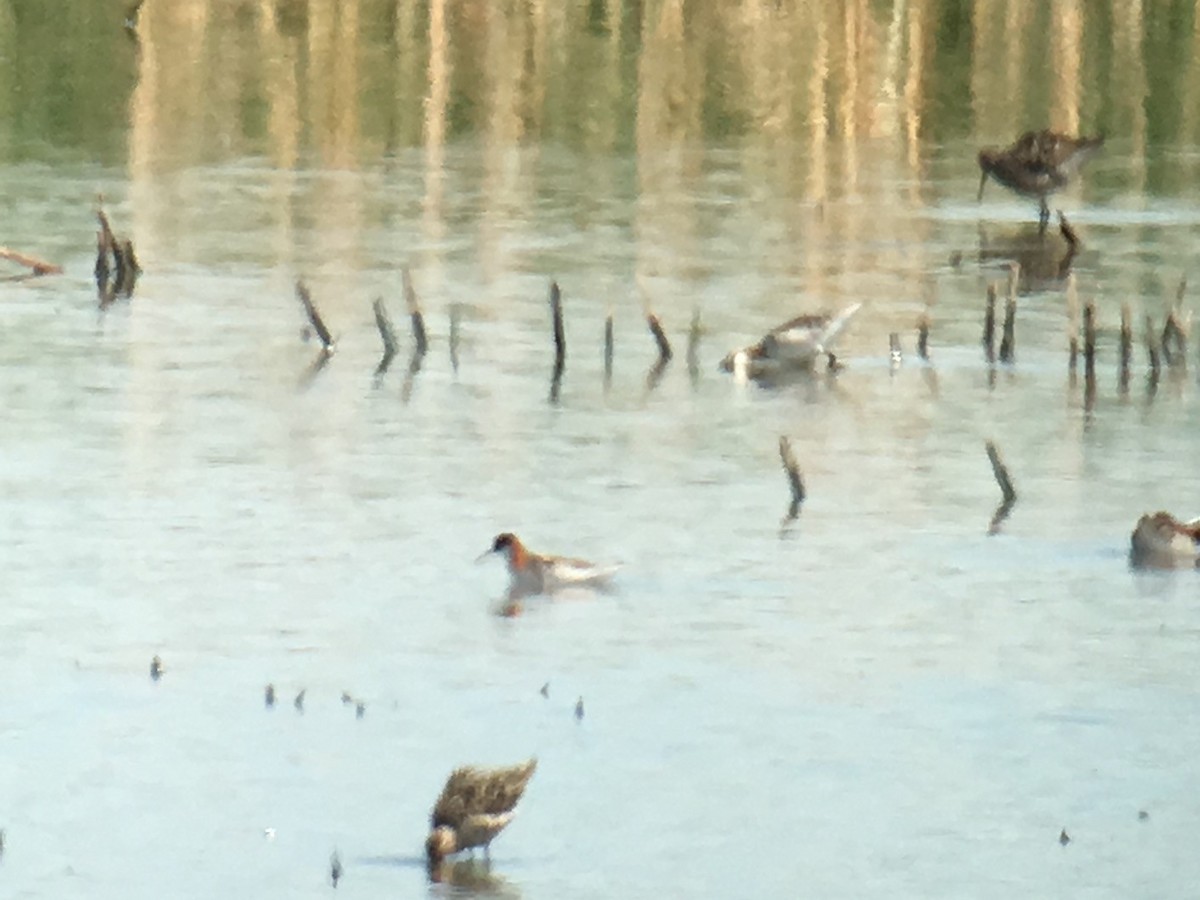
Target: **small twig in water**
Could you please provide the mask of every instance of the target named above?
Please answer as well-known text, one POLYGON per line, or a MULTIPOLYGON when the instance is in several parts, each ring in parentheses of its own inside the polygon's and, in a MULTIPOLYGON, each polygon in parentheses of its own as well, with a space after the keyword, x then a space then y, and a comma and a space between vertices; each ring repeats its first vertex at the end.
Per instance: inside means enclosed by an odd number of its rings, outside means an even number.
POLYGON ((614 322, 611 310, 607 315, 605 320, 604 335, 604 380, 606 388, 611 384, 614 348, 614 322))
POLYGON ((1121 309, 1121 315, 1119 363, 1119 386, 1122 391, 1128 390, 1133 339, 1131 318, 1132 314, 1129 302, 1123 302, 1121 309))
POLYGON ((373 308, 376 324, 381 336, 386 356, 393 356, 397 350, 397 343, 394 328, 382 297, 377 297, 373 303, 373 308))
POLYGON ((555 356, 551 387, 551 402, 558 402, 560 382, 565 368, 565 360, 566 352, 561 291, 557 281, 552 281, 550 287, 550 298, 555 356))
POLYGON ((1172 309, 1167 314, 1161 338, 1161 347, 1164 360, 1169 368, 1186 364, 1186 337, 1176 309, 1172 309))
POLYGON ((131 240, 123 240, 114 249, 114 254, 118 261, 115 292, 123 296, 128 297, 132 295, 136 283, 137 277, 142 271, 135 254, 131 240))
POLYGON ((657 315, 652 312, 647 312, 646 318, 650 330, 656 342, 659 354, 659 361, 664 364, 672 359, 672 352, 670 344, 657 315))
POLYGON ((992 364, 995 360, 994 340, 997 298, 996 287, 994 283, 989 283, 987 289, 984 324, 982 342, 987 362, 992 364))
POLYGON ((1069 348, 1069 369, 1072 374, 1076 371, 1079 348, 1079 306, 1074 273, 1068 276, 1066 294, 1068 340, 1069 348))
POLYGON ((332 353, 334 346, 333 338, 311 298, 309 291, 302 281, 297 281, 296 286, 297 295, 303 306, 310 323, 321 342, 325 353, 332 353))
POLYGON ((1160 372, 1160 361, 1159 350, 1152 317, 1149 313, 1145 315, 1145 340, 1148 356, 1148 360, 1150 371, 1150 378, 1157 383, 1160 372))
POLYGON ((779 451, 782 464, 788 477, 792 497, 787 518, 794 519, 798 515, 799 509, 805 498, 806 493, 799 467, 789 440, 786 436, 781 436, 779 440, 779 451))
POLYGON ((459 367, 459 356, 458 352, 460 323, 462 310, 460 304, 454 302, 450 309, 449 334, 449 341, 450 357, 453 371, 457 374, 459 367))
POLYGON ((1060 209, 1057 213, 1059 224, 1061 234, 1068 244, 1069 251, 1072 255, 1078 250, 1080 243, 1078 236, 1074 229, 1070 224, 1060 209))
POLYGON ((1017 305, 1015 297, 1010 295, 1006 301, 1002 335, 999 352, 999 360, 1003 363, 1012 363, 1015 356, 1015 318, 1017 305))
POLYGON ((689 375, 694 384, 699 377, 699 360, 698 353, 701 334, 701 318, 699 309, 694 307, 689 328, 686 356, 689 375))
POLYGON ((1095 373, 1096 311, 1094 300, 1089 299, 1084 306, 1083 315, 1084 345, 1085 379, 1090 382, 1094 381, 1095 373))
POLYGON ((418 298, 414 289, 409 269, 405 266, 402 271, 403 289, 407 308, 410 316, 416 346, 415 353, 424 356, 428 346, 426 330, 418 298))
POLYGON ((1004 503, 1011 504, 1018 498, 1007 469, 1000 456, 998 449, 993 441, 987 441, 985 445, 987 454, 993 470, 994 476, 1001 490, 1004 503))
POLYGON ((988 450, 988 458, 991 462, 991 471, 996 477, 996 481, 1000 488, 1002 498, 988 525, 988 534, 996 534, 1016 502, 1016 492, 1013 487, 1013 482, 1008 475, 1008 469, 1000 458, 1000 450, 996 450, 996 445, 990 441, 985 445, 988 450))
POLYGON ((384 348, 384 352, 374 374, 379 377, 385 374, 391 363, 396 353, 397 345, 394 328, 382 297, 377 297, 373 302, 373 308, 376 325, 380 333, 384 348))

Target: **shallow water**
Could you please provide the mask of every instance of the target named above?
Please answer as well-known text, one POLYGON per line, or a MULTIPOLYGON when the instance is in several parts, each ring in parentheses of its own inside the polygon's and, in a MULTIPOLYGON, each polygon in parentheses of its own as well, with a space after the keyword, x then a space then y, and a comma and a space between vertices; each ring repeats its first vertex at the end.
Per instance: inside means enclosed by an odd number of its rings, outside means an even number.
MULTIPOLYGON (((1067 371, 1063 282, 1043 277, 1019 297, 1016 364, 988 368, 979 346, 985 284, 1007 279, 1004 259, 1035 230, 1033 205, 992 185, 978 206, 974 138, 831 141, 829 159, 856 161, 818 190, 764 147, 715 137, 693 146, 594 153, 554 139, 515 145, 466 134, 437 149, 392 149, 344 166, 312 157, 282 168, 235 137, 224 152, 147 142, 128 164, 9 153, 0 164, 4 243, 63 262, 65 275, 0 285, 4 590, 0 653, 0 827, 7 829, 0 879, 7 897, 322 896, 334 847, 346 866, 341 889, 366 895, 441 896, 419 861, 429 806, 455 764, 541 761, 515 823, 494 845, 491 891, 510 897, 826 896, 1185 896, 1200 874, 1191 839, 1198 825, 1197 573, 1131 573, 1124 557, 1139 514, 1159 507, 1194 516, 1197 356, 1149 390, 1140 346, 1127 393, 1117 384, 1115 329, 1122 301, 1160 321, 1200 230, 1195 145, 1140 146, 1115 134, 1081 186, 1056 199, 1085 242, 1072 267, 1080 298, 1096 298, 1102 334, 1094 394, 1067 371), (846 369, 774 390, 739 384, 716 369, 723 355, 795 313, 865 303, 837 350, 846 369), (500 560, 472 561, 504 529, 539 549, 625 564, 613 593, 527 601, 516 617, 498 616, 506 581, 500 560), (145 270, 132 301, 96 310, 89 203, 102 192, 116 231, 133 237, 145 270), (408 263, 425 308, 431 351, 412 377, 399 276, 408 263), (303 277, 339 340, 337 353, 318 371, 293 288, 303 277), (549 279, 563 286, 569 357, 557 402, 550 402, 549 279), (987 532, 999 496, 983 447, 998 442, 1020 496, 996 535, 987 532), (782 522, 789 498, 776 443, 790 435, 810 492, 797 521, 782 522), (371 300, 383 295, 402 334, 401 354, 382 376, 371 300), (641 316, 647 302, 662 316, 677 353, 657 383, 647 380, 656 350, 641 316), (931 363, 913 354, 917 316, 931 312, 931 363), (603 383, 603 321, 615 314, 614 377, 603 383), (705 329, 692 373, 684 354, 693 310, 705 329), (455 371, 447 336, 453 307, 462 321, 455 371), (903 364, 888 363, 888 333, 901 333, 903 364), (361 721, 338 697, 346 689, 367 704, 361 721), (153 654, 167 667, 159 684, 147 677, 153 654), (263 709, 266 683, 279 689, 277 708, 263 709)), ((810 147, 793 146, 799 171, 816 172, 810 147)))

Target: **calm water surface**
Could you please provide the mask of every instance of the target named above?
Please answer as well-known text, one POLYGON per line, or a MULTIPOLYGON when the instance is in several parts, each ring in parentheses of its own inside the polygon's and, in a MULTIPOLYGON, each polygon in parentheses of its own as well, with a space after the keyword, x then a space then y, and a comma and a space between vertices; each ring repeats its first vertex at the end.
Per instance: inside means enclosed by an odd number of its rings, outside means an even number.
POLYGON ((74 152, 10 153, 0 161, 3 243, 63 262, 64 276, 0 284, 0 481, 5 496, 0 691, 0 893, 7 897, 327 896, 328 855, 338 848, 354 896, 446 896, 452 887, 429 884, 419 860, 428 810, 452 766, 539 757, 540 769, 479 890, 511 897, 1185 897, 1197 880, 1200 585, 1194 572, 1133 574, 1124 554, 1137 515, 1158 508, 1196 515, 1197 359, 1148 391, 1141 348, 1127 393, 1117 387, 1115 327, 1122 302, 1160 319, 1200 236, 1199 148, 1189 141, 1145 148, 1115 133, 1085 182, 1057 200, 1085 241, 1073 267, 1079 297, 1097 299, 1102 343, 1094 396, 1067 373, 1065 285, 1051 274, 1063 246, 1053 233, 1021 285, 1015 365, 988 369, 979 347, 984 291, 1035 230, 1033 205, 993 185, 977 207, 976 137, 839 138, 778 153, 756 142, 719 138, 596 152, 555 140, 504 143, 471 134, 333 165, 315 153, 283 168, 266 152, 164 153, 95 163, 74 152), (839 348, 845 371, 777 389, 738 384, 716 369, 721 356, 793 314, 865 303, 839 348), (499 560, 473 561, 505 529, 537 548, 625 564, 613 593, 527 602, 516 617, 498 616, 507 579, 499 560), (96 193, 146 268, 132 301, 98 312, 91 268, 96 193), (370 301, 381 295, 404 326, 400 268, 409 264, 433 341, 420 372, 408 375, 409 336, 384 375, 370 301), (569 359, 557 404, 550 402, 549 278, 564 288, 569 359), (319 371, 292 288, 305 278, 340 344, 319 371), (999 495, 982 446, 997 440, 1021 497, 997 535, 987 531, 999 495), (776 446, 790 435, 810 491, 798 520, 781 524, 788 498, 776 446), (662 315, 677 355, 656 383, 644 304, 662 315), (603 383, 603 321, 611 310, 616 330, 612 384, 603 383), (932 315, 931 364, 915 359, 915 322, 932 315), (705 328, 693 372, 684 356, 693 311, 705 328), (451 310, 461 320, 457 372, 448 352, 451 310), (905 361, 889 366, 888 333, 900 332, 905 361), (367 703, 362 720, 338 699, 344 689, 367 703), (154 653, 167 667, 161 683, 147 677, 154 653), (280 692, 275 710, 261 702, 268 681, 280 692))

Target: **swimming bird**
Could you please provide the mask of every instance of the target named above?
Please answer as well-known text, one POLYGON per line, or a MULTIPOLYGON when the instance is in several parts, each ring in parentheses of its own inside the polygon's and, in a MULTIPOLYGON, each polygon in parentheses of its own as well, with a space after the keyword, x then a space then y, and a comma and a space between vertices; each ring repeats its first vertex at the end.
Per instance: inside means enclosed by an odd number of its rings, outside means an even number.
POLYGON ((826 356, 833 359, 829 349, 861 307, 862 303, 853 303, 834 316, 823 314, 799 316, 774 328, 756 343, 728 354, 721 363, 721 368, 740 377, 762 378, 812 370, 819 359, 826 356))
POLYGON ((510 767, 489 768, 461 767, 451 773, 431 813, 431 831, 426 842, 426 853, 430 868, 435 867, 446 857, 455 853, 481 846, 487 855, 490 843, 512 820, 515 808, 536 768, 536 757, 510 767))
POLYGON ((1190 567, 1200 565, 1200 518, 1187 522, 1180 521, 1167 512, 1160 511, 1155 513, 1143 515, 1138 521, 1131 535, 1130 562, 1134 567, 1154 567, 1159 568, 1190 567))
POLYGON ((153 681, 158 681, 162 676, 164 669, 161 659, 157 654, 152 659, 150 666, 150 675, 153 681))
POLYGON ((981 174, 978 201, 982 200, 985 184, 989 176, 1014 192, 1039 199, 1039 226, 1044 230, 1050 218, 1046 197, 1066 186, 1095 151, 1104 144, 1104 135, 1072 137, 1049 130, 1024 132, 1012 145, 1004 149, 986 148, 979 151, 978 158, 981 174))
POLYGON ((516 535, 506 532, 496 536, 491 547, 479 557, 478 561, 493 553, 505 555, 511 579, 510 594, 521 596, 554 592, 567 587, 596 587, 606 585, 619 569, 619 565, 602 566, 585 560, 537 554, 527 549, 516 535))
POLYGON ((274 706, 276 699, 275 689, 273 684, 269 684, 265 686, 264 695, 264 703, 267 708, 270 708, 274 706))

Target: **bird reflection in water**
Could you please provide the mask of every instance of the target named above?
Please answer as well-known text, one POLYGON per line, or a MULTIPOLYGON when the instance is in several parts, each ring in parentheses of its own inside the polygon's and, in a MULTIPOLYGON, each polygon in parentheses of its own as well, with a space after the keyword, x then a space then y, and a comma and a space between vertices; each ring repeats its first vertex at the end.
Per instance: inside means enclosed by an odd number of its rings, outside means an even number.
POLYGON ((978 258, 981 265, 1016 262, 1019 266, 1017 292, 1022 294, 1063 289, 1074 260, 1081 247, 1078 237, 1067 219, 1059 212, 1059 230, 1057 234, 1040 230, 1037 226, 1026 226, 998 233, 989 233, 981 227, 979 235, 980 245, 978 258))
POLYGON ((485 859, 468 859, 464 860, 445 860, 427 867, 430 883, 447 886, 457 892, 491 895, 515 899, 521 896, 520 890, 512 883, 493 872, 491 862, 485 859))

